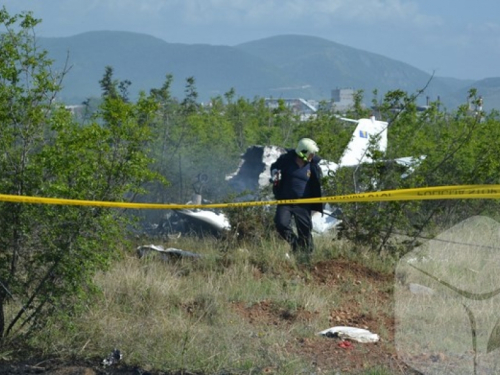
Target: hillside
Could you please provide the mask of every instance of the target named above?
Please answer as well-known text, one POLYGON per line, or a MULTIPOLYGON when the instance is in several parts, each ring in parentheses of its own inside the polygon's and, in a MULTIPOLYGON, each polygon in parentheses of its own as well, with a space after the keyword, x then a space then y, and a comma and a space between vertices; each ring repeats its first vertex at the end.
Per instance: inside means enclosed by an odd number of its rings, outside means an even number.
POLYGON ((498 110, 500 109, 500 105, 497 104, 500 103, 500 77, 494 78, 487 78, 473 83, 469 85, 461 90, 464 93, 468 92, 472 88, 477 89, 479 94, 483 97, 484 104, 484 108, 487 110, 494 108, 498 110), (496 106, 492 107, 492 103, 496 103, 496 106))
POLYGON ((161 86, 167 74, 174 74, 174 83, 172 89, 175 96, 182 97, 186 78, 194 76, 201 101, 222 94, 237 86, 239 95, 256 95, 259 91, 288 84, 291 80, 282 76, 277 68, 234 48, 225 46, 171 44, 150 36, 125 32, 90 32, 67 38, 49 38, 41 40, 41 45, 48 50, 50 55, 56 62, 56 66, 62 67, 68 55, 71 72, 66 77, 63 93, 63 100, 67 102, 80 102, 90 96, 100 96, 100 90, 98 81, 102 78, 105 66, 113 66, 116 78, 122 80, 127 79, 132 82, 131 92, 134 96, 141 90, 147 90, 161 86))
MULTIPOLYGON (((201 44, 192 45, 169 43, 149 35, 126 32, 96 31, 63 38, 39 38, 39 45, 48 50, 50 57, 54 59, 56 68, 62 69, 67 58, 71 69, 65 80, 61 100, 72 104, 81 102, 87 98, 100 95, 99 81, 102 77, 106 66, 113 66, 116 80, 131 80, 130 94, 135 98, 140 90, 147 90, 161 86, 167 74, 173 74, 172 95, 183 98, 185 81, 189 77, 194 77, 200 101, 205 101, 225 93, 234 87, 237 95, 249 98, 260 97, 300 97, 317 100, 330 100, 331 89, 347 87, 364 90, 366 103, 371 102, 373 89, 377 89, 380 97, 389 90, 401 89, 413 93, 427 85, 431 75, 410 65, 380 55, 356 49, 321 38, 297 35, 278 36, 241 44, 233 47, 201 44)), ((485 99, 485 108, 500 108, 500 100, 495 93, 497 87, 489 87, 482 93, 482 81, 478 82, 448 78, 433 77, 420 101, 441 99, 449 108, 455 107, 465 101, 468 87, 476 87, 485 99)), ((489 82, 495 85, 499 80, 489 82)))
MULTIPOLYGON (((237 46, 242 50, 262 59, 278 67, 284 72, 320 90, 321 95, 327 98, 331 89, 337 87, 346 87, 361 88, 370 94, 375 88, 382 92, 398 89, 413 92, 424 86, 429 79, 429 74, 403 63, 378 55, 338 44, 324 39, 314 37, 289 35, 275 37, 247 43, 237 46)), ((428 89, 437 92, 449 91, 449 86, 436 79, 428 89)))
MULTIPOLYGON (((270 266, 267 259, 274 257, 275 266, 265 272, 252 262, 251 252, 240 254, 238 262, 225 266, 225 273, 189 262, 162 262, 153 256, 139 260, 132 256, 115 264, 109 272, 100 276, 103 295, 111 296, 115 291, 126 293, 127 310, 148 303, 148 293, 159 298, 149 304, 145 313, 134 311, 127 315, 115 309, 118 298, 112 297, 106 312, 96 305, 94 311, 77 318, 77 323, 92 319, 92 331, 103 336, 98 342, 118 342, 124 359, 109 367, 104 367, 101 362, 113 348, 107 349, 106 344, 95 344, 93 335, 83 337, 92 342, 75 357, 62 355, 51 358, 40 357, 0 363, 0 374, 27 375, 35 372, 64 375, 73 374, 110 374, 132 375, 139 374, 164 375, 196 374, 200 375, 217 374, 237 375, 244 372, 228 368, 223 371, 191 370, 195 358, 206 355, 208 345, 217 350, 227 339, 227 356, 231 357, 241 348, 247 348, 244 354, 237 354, 242 361, 250 357, 248 373, 263 374, 331 374, 335 373, 365 375, 416 375, 414 371, 398 358, 394 343, 395 325, 392 309, 394 302, 392 294, 394 279, 392 272, 373 269, 356 261, 338 258, 318 261, 312 268, 279 258, 284 250, 268 249, 261 265, 270 266), (361 343, 353 341, 346 348, 344 339, 320 336, 318 331, 339 325, 364 328, 380 334, 381 340, 375 343, 361 343), (199 319, 185 335, 197 339, 190 341, 193 348, 187 350, 186 370, 174 370, 177 361, 171 361, 169 356, 182 357, 172 349, 182 347, 181 340, 165 327, 166 321, 170 321, 180 329, 185 323, 188 328, 192 318, 199 319), (178 293, 182 294, 178 313, 172 313, 172 304, 176 304, 177 297, 166 294, 177 278, 178 293), (235 277, 244 281, 244 287, 249 290, 236 298, 227 296, 228 290, 237 287, 235 277), (206 284, 221 285, 222 290, 215 295, 197 282, 201 279, 206 284), (191 300, 190 294, 202 289, 206 296, 191 300), (206 343, 206 323, 215 342, 206 343), (161 353, 162 365, 158 366, 153 359, 156 352, 161 353), (101 356, 95 355, 96 345, 106 347, 101 356), (190 284, 187 290, 183 290, 184 283, 190 284), (177 321, 176 314, 182 316, 182 321, 177 321), (119 329, 110 329, 108 323, 119 329), (131 293, 137 287, 139 293, 131 293)), ((216 353, 208 362, 229 362, 216 353)), ((198 249, 205 245, 196 244, 198 249)))

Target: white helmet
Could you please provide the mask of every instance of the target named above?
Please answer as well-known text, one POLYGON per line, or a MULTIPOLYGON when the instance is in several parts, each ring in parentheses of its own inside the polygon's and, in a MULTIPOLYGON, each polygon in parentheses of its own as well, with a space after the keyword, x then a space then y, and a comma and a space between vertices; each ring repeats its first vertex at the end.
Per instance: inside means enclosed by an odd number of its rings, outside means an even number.
POLYGON ((300 140, 299 141, 296 150, 295 150, 297 155, 306 161, 308 161, 311 154, 316 154, 319 150, 318 146, 317 146, 316 142, 309 138, 304 138, 300 140))

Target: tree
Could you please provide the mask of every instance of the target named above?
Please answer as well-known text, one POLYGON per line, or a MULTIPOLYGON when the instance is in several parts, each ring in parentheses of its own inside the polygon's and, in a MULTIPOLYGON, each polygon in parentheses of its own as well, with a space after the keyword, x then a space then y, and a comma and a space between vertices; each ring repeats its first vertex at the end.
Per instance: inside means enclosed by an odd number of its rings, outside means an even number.
MULTIPOLYGON (((356 192, 357 185, 361 184, 364 191, 374 191, 448 185, 487 184, 497 183, 500 179, 500 165, 496 156, 496 146, 500 140, 498 116, 494 113, 487 116, 465 105, 450 113, 438 110, 439 103, 433 103, 424 111, 418 111, 414 97, 400 90, 396 90, 386 94, 382 103, 376 103, 381 116, 389 121, 388 135, 389 143, 387 152, 384 156, 371 149, 369 155, 375 163, 358 166, 354 171, 348 169, 337 171, 335 177, 328 180, 326 186, 328 195, 341 195, 356 192), (395 163, 389 163, 392 159, 411 156, 426 156, 421 164, 409 176, 395 163)), ((425 231, 428 235, 436 228, 443 229, 470 216, 487 213, 498 217, 496 201, 478 200, 443 200, 441 201, 424 201, 357 203, 342 205, 344 233, 350 240, 368 245, 380 252, 385 249, 392 234, 398 233, 417 238, 425 231)), ((475 103, 478 99, 475 90, 471 90, 468 103, 475 103)), ((414 241, 408 241, 409 247, 413 245, 414 241)))
MULTIPOLYGON (((148 120, 155 107, 152 101, 143 96, 134 104, 128 102, 123 90, 124 86, 112 80, 112 70, 106 70, 102 105, 91 123, 84 125, 76 123, 67 110, 55 102, 65 70, 60 75, 54 75, 46 52, 38 50, 33 28, 40 22, 29 13, 11 16, 4 7, 0 12, 0 23, 7 31, 0 35, 0 142, 0 191, 5 194, 76 199, 120 201, 130 199, 143 183, 155 177, 148 169, 150 161, 145 155, 150 136, 148 120)), ((96 271, 106 269, 117 252, 120 238, 125 238, 126 219, 120 210, 103 208, 0 202, 0 214, 2 221, 0 228, 0 337, 4 339, 20 333, 26 334, 43 325, 46 316, 57 311, 62 314, 75 309, 94 288, 92 278, 96 271)))

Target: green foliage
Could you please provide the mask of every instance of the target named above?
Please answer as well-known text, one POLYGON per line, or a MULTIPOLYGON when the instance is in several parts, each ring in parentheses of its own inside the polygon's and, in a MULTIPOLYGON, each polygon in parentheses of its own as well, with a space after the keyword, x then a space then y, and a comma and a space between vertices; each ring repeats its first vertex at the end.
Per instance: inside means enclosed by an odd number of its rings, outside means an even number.
MULTIPOLYGON (((155 106, 148 98, 141 97, 136 104, 129 103, 126 97, 126 86, 112 80, 112 69, 107 69, 103 82, 103 101, 92 123, 85 125, 77 124, 66 109, 53 103, 60 87, 58 83, 66 72, 54 77, 51 72, 51 61, 47 59, 45 51, 37 51, 32 28, 39 22, 29 13, 11 17, 4 8, 0 13, 0 22, 8 31, 0 35, 0 121, 2 128, 0 135, 0 191, 7 194, 91 200, 120 201, 140 191, 141 184, 155 177, 148 169, 150 161, 145 154, 151 136, 147 120, 155 106)), ((92 207, 33 205, 17 203, 0 203, 0 215, 4 223, 0 228, 0 335, 3 339, 22 333, 29 333, 43 325, 46 317, 57 309, 69 313, 83 303, 87 294, 95 290, 92 279, 97 270, 106 269, 114 255, 121 238, 125 238, 126 220, 118 211, 104 208, 92 207)))
POLYGON ((193 189, 193 184, 197 182, 199 174, 207 174, 210 183, 203 186, 203 192, 208 199, 221 196, 220 188, 227 173, 237 166, 238 156, 236 146, 233 142, 234 136, 232 125, 226 118, 219 102, 213 101, 213 105, 209 107, 201 107, 196 101, 197 96, 194 78, 188 78, 186 86, 186 97, 180 104, 171 96, 170 89, 173 78, 169 75, 161 89, 151 89, 151 98, 156 104, 156 111, 151 123, 154 141, 151 147, 151 155, 153 159, 152 168, 171 182, 167 188, 163 185, 150 186, 150 194, 145 199, 156 202, 177 202, 184 203, 190 199, 193 193, 202 193, 193 189))
POLYGON ((247 241, 252 242, 255 238, 264 239, 268 239, 275 234, 273 218, 274 216, 274 208, 271 208, 263 206, 257 206, 255 207, 240 207, 228 208, 225 211, 231 224, 232 222, 231 232, 228 236, 233 239, 235 238, 239 241, 243 242, 247 241))
POLYGON ((228 120, 233 125, 234 139, 236 148, 239 153, 244 153, 249 146, 257 144, 266 144, 265 140, 263 137, 262 130, 271 126, 273 119, 273 114, 266 106, 263 98, 258 98, 253 101, 240 97, 234 103, 232 100, 235 94, 234 90, 226 94, 227 104, 224 109, 228 120))
MULTIPOLYGON (((369 153, 374 163, 338 171, 335 177, 327 180, 326 189, 328 195, 340 195, 363 191, 373 191, 449 185, 478 184, 497 184, 500 177, 500 170, 495 146, 500 140, 499 125, 497 117, 494 113, 489 115, 471 109, 479 99, 475 91, 471 90, 469 101, 473 105, 460 107, 455 113, 447 113, 439 110, 439 102, 433 103, 423 112, 419 112, 415 103, 416 96, 409 96, 400 89, 387 94, 382 103, 376 103, 381 117, 389 120, 388 136, 388 152, 384 156, 371 146, 369 153), (390 163, 389 160, 411 156, 424 156, 422 162, 410 173, 396 163, 390 163)), ((391 235, 397 233, 412 237, 420 235, 423 231, 428 232, 437 227, 442 228, 473 215, 488 213, 496 215, 498 202, 489 200, 471 200, 465 201, 454 200, 450 201, 425 201, 403 202, 359 203, 342 205, 344 230, 343 234, 353 241, 369 245, 380 253, 383 249, 400 254, 404 249, 392 247, 389 242, 391 235)))

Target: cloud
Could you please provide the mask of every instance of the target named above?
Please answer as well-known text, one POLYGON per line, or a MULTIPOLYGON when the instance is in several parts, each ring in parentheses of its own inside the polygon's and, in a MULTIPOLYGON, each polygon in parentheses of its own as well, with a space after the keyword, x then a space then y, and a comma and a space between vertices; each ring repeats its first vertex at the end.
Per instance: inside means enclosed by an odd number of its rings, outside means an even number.
POLYGON ((42 17, 68 24, 76 19, 101 29, 106 26, 113 29, 120 27, 126 29, 128 25, 136 25, 146 29, 161 25, 168 29, 170 24, 177 27, 221 26, 249 28, 254 27, 275 29, 279 27, 303 28, 308 29, 329 28, 341 25, 356 27, 374 25, 385 28, 394 25, 420 28, 435 25, 440 22, 438 18, 426 15, 418 11, 418 1, 398 0, 227 0, 87 0, 44 0, 43 8, 40 2, 31 0, 4 0, 7 6, 16 9, 28 8, 40 13, 42 17))
MULTIPOLYGON (((144 21, 151 17, 155 20, 160 16, 166 20, 182 21, 192 25, 204 25, 216 22, 224 24, 263 25, 271 26, 272 23, 305 22, 313 22, 318 18, 347 22, 352 22, 376 24, 382 22, 401 22, 424 26, 428 26, 437 22, 437 18, 419 14, 417 2, 404 0, 358 0, 354 2, 350 0, 207 0, 140 0, 95 0, 83 2, 79 0, 45 0, 52 9, 57 8, 61 10, 96 14, 100 11, 112 16, 126 13, 144 21)), ((6 0, 11 3, 16 0, 6 0)))
POLYGON ((226 23, 265 24, 298 21, 303 22, 308 21, 313 22, 318 17, 347 22, 363 22, 376 23, 382 20, 387 21, 395 20, 408 21, 424 24, 432 21, 424 15, 417 15, 417 3, 400 0, 358 0, 354 2, 349 0, 263 0, 259 1, 251 0, 183 0, 180 11, 187 21, 206 23, 215 21, 226 23))

